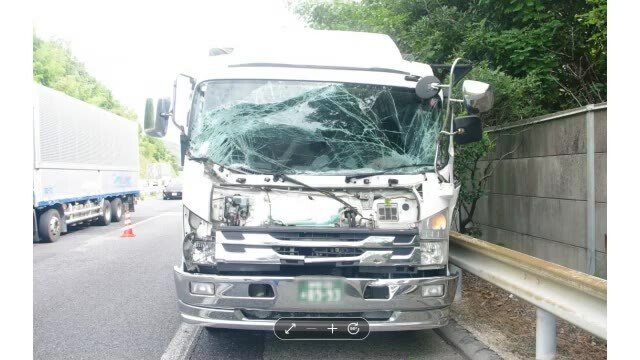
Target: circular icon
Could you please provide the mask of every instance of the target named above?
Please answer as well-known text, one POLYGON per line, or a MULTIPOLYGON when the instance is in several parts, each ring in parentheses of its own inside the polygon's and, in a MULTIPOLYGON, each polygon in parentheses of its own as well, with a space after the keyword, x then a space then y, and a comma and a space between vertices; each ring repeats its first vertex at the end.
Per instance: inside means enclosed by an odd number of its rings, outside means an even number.
POLYGON ((355 323, 350 323, 347 328, 348 333, 352 335, 357 335, 360 330, 360 329, 357 322, 353 322, 355 323))

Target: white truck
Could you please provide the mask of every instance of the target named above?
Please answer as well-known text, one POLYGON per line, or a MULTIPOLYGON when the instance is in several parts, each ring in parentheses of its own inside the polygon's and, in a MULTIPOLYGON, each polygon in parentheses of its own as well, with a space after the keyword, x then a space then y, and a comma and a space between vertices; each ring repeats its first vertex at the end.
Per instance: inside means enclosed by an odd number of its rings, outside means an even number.
MULTIPOLYGON (((362 318, 370 331, 416 330, 447 325, 458 278, 448 267, 448 233, 460 186, 453 177, 454 145, 477 141, 483 136, 479 116, 453 117, 452 104, 459 103, 471 114, 489 110, 494 100, 489 84, 465 80, 460 100, 449 97, 449 90, 470 67, 466 65, 432 65, 405 61, 394 42, 384 34, 308 30, 255 41, 213 50, 203 66, 176 78, 173 99, 157 99, 147 108, 144 131, 153 136, 165 136, 169 119, 180 129, 183 169, 183 260, 173 271, 182 321, 213 328, 275 330, 279 338, 305 333, 292 319, 321 319, 333 333, 342 318, 362 318), (433 75, 439 71, 449 78, 445 85, 433 75), (186 107, 177 105, 185 98, 186 107)), ((358 321, 345 325, 349 334, 359 334, 358 321)))
POLYGON ((34 239, 49 243, 58 240, 61 234, 67 231, 69 226, 96 222, 101 225, 120 221, 127 206, 130 211, 134 211, 135 198, 139 195, 138 180, 139 168, 138 151, 138 128, 137 123, 39 84, 34 84, 33 113, 34 139, 33 180, 33 213, 34 239))

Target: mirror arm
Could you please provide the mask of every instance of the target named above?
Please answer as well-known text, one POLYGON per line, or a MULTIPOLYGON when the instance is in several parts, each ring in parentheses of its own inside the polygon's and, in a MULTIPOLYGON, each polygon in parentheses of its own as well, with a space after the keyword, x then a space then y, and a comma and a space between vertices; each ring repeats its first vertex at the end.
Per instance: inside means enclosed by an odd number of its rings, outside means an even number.
POLYGON ((441 131, 440 134, 446 135, 449 136, 453 136, 459 134, 464 134, 464 128, 460 128, 456 131, 450 132, 445 131, 441 131))
MULTIPOLYGON (((436 141, 436 152, 434 162, 434 170, 436 175, 438 179, 442 182, 446 180, 439 172, 437 164, 438 162, 438 153, 440 146, 441 133, 445 131, 447 122, 450 121, 451 115, 451 96, 452 88, 455 83, 455 79, 454 69, 458 62, 462 58, 456 58, 451 67, 450 73, 449 84, 447 85, 440 85, 441 87, 444 86, 447 88, 447 102, 445 115, 444 117, 441 131, 438 135, 436 141)), ((453 139, 450 139, 449 143, 449 147, 451 150, 453 139)), ((453 130, 453 121, 451 121, 451 130, 453 130)), ((452 178, 452 171, 450 171, 450 181, 452 178)), ((451 162, 451 155, 448 161, 451 162)))
POLYGON ((196 83, 196 79, 189 75, 183 73, 179 73, 174 81, 173 92, 173 100, 171 105, 172 107, 168 114, 170 116, 173 123, 181 132, 182 135, 186 135, 185 128, 181 125, 177 124, 175 117, 175 107, 177 96, 176 97, 177 90, 177 86, 178 78, 181 76, 185 77, 189 79, 191 84, 192 90, 194 89, 196 83))
POLYGON ((180 130, 181 134, 181 135, 185 135, 184 127, 181 125, 177 124, 176 120, 175 122, 175 118, 173 115, 173 111, 169 113, 168 112, 168 116, 170 116, 173 124, 180 130))

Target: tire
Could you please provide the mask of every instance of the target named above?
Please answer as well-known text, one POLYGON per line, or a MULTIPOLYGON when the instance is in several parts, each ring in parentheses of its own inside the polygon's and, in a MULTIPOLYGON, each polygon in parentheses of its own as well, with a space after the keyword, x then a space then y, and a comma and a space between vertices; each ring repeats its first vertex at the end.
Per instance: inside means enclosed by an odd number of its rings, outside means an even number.
POLYGON ((38 222, 38 228, 40 236, 41 241, 46 242, 54 242, 58 240, 60 236, 61 232, 61 217, 59 212, 55 209, 50 209, 40 215, 38 222))
POLYGON ((124 210, 123 209, 123 203, 121 199, 120 198, 116 198, 111 201, 111 222, 116 222, 114 223, 120 222, 123 217, 124 210))
POLYGON ((112 215, 111 206, 110 202, 106 199, 104 199, 103 208, 103 213, 98 219, 98 224, 102 226, 106 226, 110 224, 112 215))

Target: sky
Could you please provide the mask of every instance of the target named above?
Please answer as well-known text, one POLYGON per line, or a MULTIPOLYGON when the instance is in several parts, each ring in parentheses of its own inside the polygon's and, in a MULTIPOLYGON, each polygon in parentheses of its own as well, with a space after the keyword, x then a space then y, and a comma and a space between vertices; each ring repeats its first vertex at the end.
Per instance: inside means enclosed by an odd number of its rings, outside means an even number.
MULTIPOLYGON (((67 41, 75 57, 85 65, 90 74, 109 88, 120 102, 134 110, 142 117, 145 99, 149 97, 171 96, 174 77, 186 66, 200 57, 208 56, 208 48, 228 44, 257 32, 304 29, 304 22, 287 9, 288 0, 219 0, 199 1, 187 0, 166 2, 158 1, 111 0, 107 1, 36 0, 33 7, 33 21, 35 34, 45 39, 58 38, 67 41)), ((165 141, 178 142, 178 131, 171 125, 165 141)))

